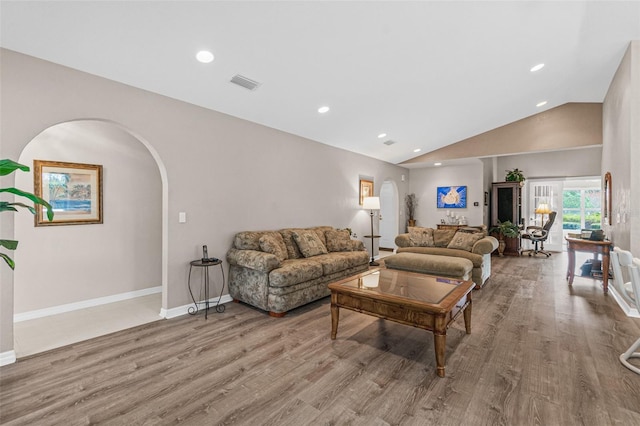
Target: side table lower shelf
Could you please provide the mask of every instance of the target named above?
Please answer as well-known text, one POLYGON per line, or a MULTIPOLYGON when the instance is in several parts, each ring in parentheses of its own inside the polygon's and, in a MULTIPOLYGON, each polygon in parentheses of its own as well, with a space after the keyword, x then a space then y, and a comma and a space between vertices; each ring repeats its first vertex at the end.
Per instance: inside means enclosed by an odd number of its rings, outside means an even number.
POLYGON ((196 315, 200 309, 199 310, 199 305, 205 304, 205 319, 207 319, 210 306, 209 289, 210 280, 209 275, 209 268, 213 266, 220 266, 222 277, 222 287, 218 301, 215 306, 215 310, 220 313, 224 312, 225 306, 220 304, 225 285, 225 278, 224 271, 221 260, 206 260, 198 259, 190 262, 190 266, 188 280, 188 287, 194 306, 188 308, 188 313, 191 315, 196 315), (199 268, 204 268, 204 301, 197 302, 191 288, 191 274, 194 267, 199 268))

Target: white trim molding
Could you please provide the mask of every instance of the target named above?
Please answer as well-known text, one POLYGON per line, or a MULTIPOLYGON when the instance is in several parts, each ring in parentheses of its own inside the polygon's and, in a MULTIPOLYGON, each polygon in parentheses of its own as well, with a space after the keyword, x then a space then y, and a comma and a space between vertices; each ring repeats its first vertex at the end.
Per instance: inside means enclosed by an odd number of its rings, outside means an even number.
POLYGON ((3 366, 15 363, 16 361, 16 354, 14 350, 10 350, 10 351, 0 353, 0 367, 3 366))
POLYGON ((636 318, 640 318, 640 313, 637 308, 629 305, 617 292, 615 286, 608 286, 608 292, 614 299, 627 316, 636 318))
POLYGON ((73 311, 87 308, 140 297, 162 292, 162 286, 157 286, 135 291, 122 293, 78 302, 25 312, 14 315, 14 323, 40 318, 44 317, 73 311))
MULTIPOLYGON (((184 305, 179 307, 167 309, 163 308, 161 309, 160 314, 161 318, 169 319, 188 314, 188 308, 195 306, 192 302, 191 304, 184 305)), ((228 303, 233 301, 233 299, 230 295, 226 294, 221 297, 218 304, 218 297, 212 298, 209 299, 210 307, 215 313, 215 307, 219 304, 223 304, 228 303)), ((200 310, 204 310, 202 306, 200 306, 200 310)), ((199 302, 199 304, 203 304, 205 302, 199 302)))

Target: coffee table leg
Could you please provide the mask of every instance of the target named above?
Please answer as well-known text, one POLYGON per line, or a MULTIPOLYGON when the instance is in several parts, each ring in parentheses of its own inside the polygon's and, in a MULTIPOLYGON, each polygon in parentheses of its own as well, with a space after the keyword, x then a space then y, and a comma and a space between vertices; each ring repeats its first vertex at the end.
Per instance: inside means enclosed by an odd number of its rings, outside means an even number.
POLYGON ((446 339, 446 332, 442 333, 434 332, 434 342, 436 359, 437 371, 437 375, 440 377, 445 377, 445 361, 446 339))
POLYGON ((333 292, 331 295, 331 320, 332 324, 331 335, 331 340, 335 340, 337 335, 337 331, 339 318, 339 308, 337 305, 337 296, 333 292))
POLYGON ((465 326, 466 334, 471 334, 471 320, 472 306, 472 302, 469 298, 468 304, 463 313, 464 320, 465 326))

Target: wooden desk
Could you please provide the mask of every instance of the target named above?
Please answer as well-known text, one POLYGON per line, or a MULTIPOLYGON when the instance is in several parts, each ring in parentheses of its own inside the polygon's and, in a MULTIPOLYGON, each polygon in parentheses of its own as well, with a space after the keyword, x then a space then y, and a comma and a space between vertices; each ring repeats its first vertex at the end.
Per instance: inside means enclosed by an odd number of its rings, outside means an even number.
POLYGON ((569 281, 568 285, 572 285, 575 273, 575 252, 577 251, 593 253, 596 258, 598 254, 602 254, 603 290, 605 294, 608 292, 608 280, 609 270, 611 241, 595 241, 565 237, 567 242, 568 260, 568 268, 566 277, 569 281))

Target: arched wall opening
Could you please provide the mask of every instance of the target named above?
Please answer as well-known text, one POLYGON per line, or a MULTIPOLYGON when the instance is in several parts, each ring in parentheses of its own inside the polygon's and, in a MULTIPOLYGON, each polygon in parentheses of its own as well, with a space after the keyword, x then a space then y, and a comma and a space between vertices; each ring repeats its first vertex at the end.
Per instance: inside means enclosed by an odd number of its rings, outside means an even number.
MULTIPOLYGON (((161 159, 149 142, 117 123, 103 120, 87 119, 64 122, 49 127, 32 139, 23 150, 18 161, 33 168, 33 159, 76 163, 99 164, 103 166, 103 223, 92 225, 66 225, 34 227, 33 218, 28 215, 15 215, 15 239, 20 241, 20 248, 15 252, 16 268, 14 275, 14 319, 37 317, 97 301, 131 297, 162 291, 162 308, 166 308, 167 278, 167 174, 161 159)), ((17 187, 28 190, 34 190, 33 169, 30 173, 17 173, 15 179, 17 187)))

